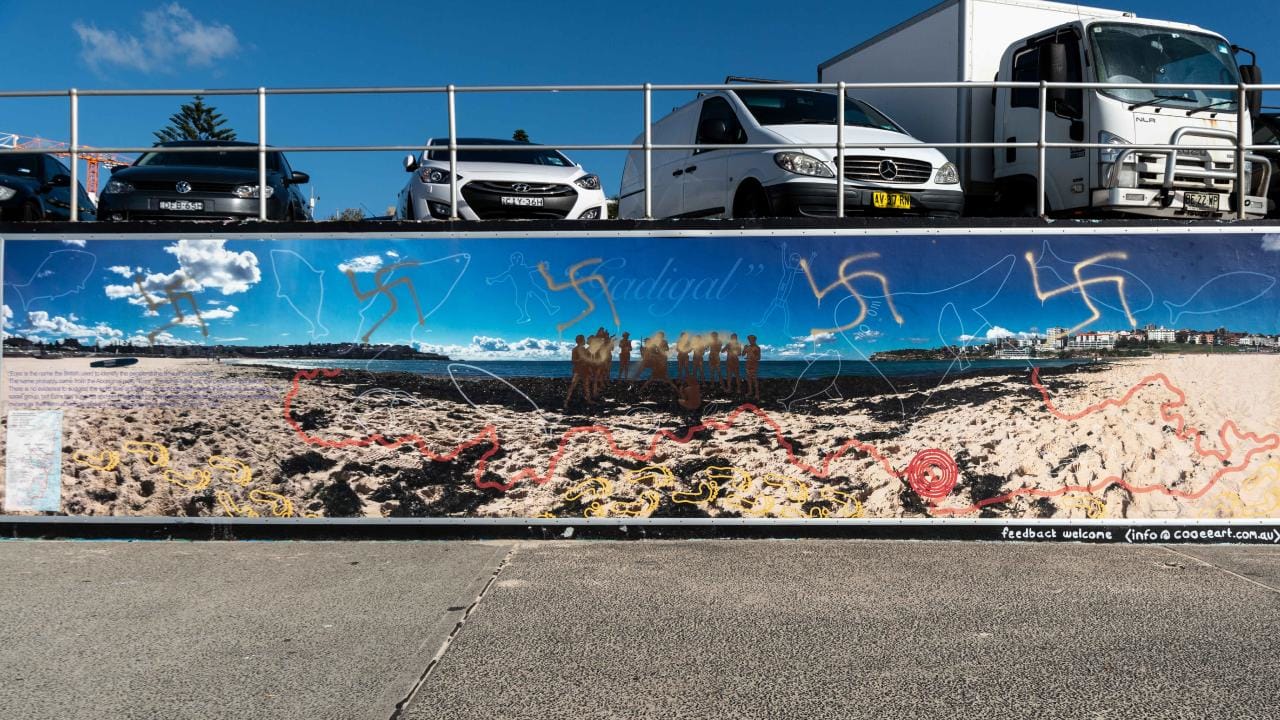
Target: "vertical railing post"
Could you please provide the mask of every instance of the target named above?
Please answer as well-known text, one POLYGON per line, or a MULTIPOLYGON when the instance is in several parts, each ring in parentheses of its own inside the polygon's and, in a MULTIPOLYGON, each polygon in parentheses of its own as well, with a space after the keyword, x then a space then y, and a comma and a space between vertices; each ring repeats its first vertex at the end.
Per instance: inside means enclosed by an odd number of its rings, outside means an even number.
POLYGON ((1047 138, 1047 85, 1046 81, 1041 81, 1039 91, 1039 126, 1037 147, 1038 151, 1037 190, 1036 207, 1038 216, 1043 219, 1047 216, 1046 200, 1047 138))
POLYGON ((1245 203, 1248 196, 1247 173, 1248 166, 1246 162, 1247 148, 1252 139, 1244 130, 1250 119, 1247 104, 1247 89, 1243 80, 1239 86, 1237 125, 1237 141, 1236 152, 1237 174, 1237 216, 1239 220, 1247 219, 1245 203))
POLYGON ((449 84, 447 88, 447 101, 449 141, 448 147, 449 155, 450 192, 450 220, 459 220, 458 201, 457 150, 456 115, 456 92, 454 84, 449 84))
POLYGON ((260 86, 257 91, 258 101, 258 219, 264 221, 268 219, 267 206, 267 184, 266 180, 267 160, 266 89, 260 86))
POLYGON ((653 219, 651 186, 652 182, 652 143, 651 124, 652 102, 652 83, 645 82, 643 92, 643 121, 644 133, 643 146, 644 160, 644 219, 653 219))
POLYGON ((70 88, 69 93, 70 117, 70 203, 69 218, 71 222, 77 222, 79 213, 79 171, 78 167, 79 157, 78 97, 78 92, 77 88, 70 88))
POLYGON ((835 165, 836 183, 836 218, 843 218, 845 214, 845 176, 844 172, 845 160, 845 102, 846 84, 843 80, 838 85, 836 135, 836 161, 835 165))

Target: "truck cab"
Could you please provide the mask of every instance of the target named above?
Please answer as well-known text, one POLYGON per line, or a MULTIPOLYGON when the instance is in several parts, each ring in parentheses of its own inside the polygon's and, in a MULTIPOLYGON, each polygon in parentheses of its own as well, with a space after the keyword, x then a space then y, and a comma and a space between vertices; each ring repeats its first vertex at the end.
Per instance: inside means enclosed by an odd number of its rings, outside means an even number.
MULTIPOLYGON (((1020 82, 1086 82, 1172 85, 1171 89, 1048 89, 1045 140, 1050 143, 1097 143, 1115 148, 1048 148, 1046 158, 1045 200, 1049 211, 1060 214, 1113 212, 1168 217, 1188 216, 1217 217, 1237 215, 1237 133, 1253 136, 1248 113, 1240 113, 1238 90, 1188 89, 1181 85, 1238 85, 1242 75, 1231 45, 1221 36, 1194 26, 1130 18, 1068 22, 1010 44, 1001 60, 997 80, 1020 82), (1219 147, 1223 150, 1185 149, 1160 150, 1126 149, 1126 145, 1178 145, 1219 147)), ((1036 205, 1037 148, 995 149, 994 170, 998 206, 1009 213, 1025 214, 1036 205)), ((996 142, 1037 142, 1040 134, 1040 90, 1036 88, 997 88, 993 99, 996 142)), ((1264 156, 1247 153, 1245 211, 1251 218, 1265 215, 1271 164, 1264 156)))

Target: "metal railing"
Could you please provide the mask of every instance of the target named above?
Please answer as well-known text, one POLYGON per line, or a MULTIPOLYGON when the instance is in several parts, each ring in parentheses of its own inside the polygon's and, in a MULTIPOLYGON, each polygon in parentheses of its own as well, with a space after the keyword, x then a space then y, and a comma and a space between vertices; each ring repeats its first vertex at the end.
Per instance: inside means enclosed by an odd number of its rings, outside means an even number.
MULTIPOLYGON (((521 146, 458 145, 456 98, 459 93, 639 92, 643 98, 643 142, 639 144, 556 144, 549 147, 572 151, 643 151, 644 216, 652 219, 652 176, 653 152, 669 150, 766 149, 804 148, 836 150, 836 217, 845 217, 845 184, 844 161, 847 150, 931 147, 935 149, 996 149, 1033 148, 1037 150, 1037 216, 1046 217, 1047 150, 1054 149, 1106 149, 1119 151, 1125 159, 1135 151, 1164 152, 1172 169, 1178 151, 1222 152, 1223 145, 1141 144, 1122 145, 1084 142, 1052 142, 1048 140, 1048 93, 1050 89, 1086 90, 1119 89, 1160 90, 1195 90, 1237 93, 1237 130, 1248 122, 1248 93, 1280 90, 1280 84, 1155 84, 1151 83, 945 81, 890 83, 768 83, 767 88, 834 91, 844 97, 849 91, 870 90, 978 89, 1037 89, 1039 130, 1036 142, 958 142, 852 143, 845 142, 844 103, 838 103, 834 143, 655 144, 652 140, 652 97, 654 92, 738 90, 755 86, 740 83, 684 84, 426 86, 379 86, 359 87, 94 90, 0 91, 0 99, 65 97, 69 98, 71 178, 70 220, 79 221, 78 160, 84 147, 80 145, 79 101, 81 97, 224 96, 257 96, 258 142, 254 145, 214 147, 92 147, 97 153, 230 152, 255 152, 258 156, 258 219, 267 220, 266 176, 268 152, 421 152, 423 144, 383 145, 267 146, 267 96, 332 95, 444 94, 447 99, 450 184, 450 219, 458 219, 458 152, 466 149, 499 152, 524 150, 521 146)), ((1248 191, 1248 162, 1266 159, 1250 153, 1275 147, 1255 144, 1239 132, 1234 134, 1236 209, 1239 220, 1247 217, 1244 199, 1248 191)), ((0 150, 0 154, 36 154, 48 151, 37 149, 0 150)))

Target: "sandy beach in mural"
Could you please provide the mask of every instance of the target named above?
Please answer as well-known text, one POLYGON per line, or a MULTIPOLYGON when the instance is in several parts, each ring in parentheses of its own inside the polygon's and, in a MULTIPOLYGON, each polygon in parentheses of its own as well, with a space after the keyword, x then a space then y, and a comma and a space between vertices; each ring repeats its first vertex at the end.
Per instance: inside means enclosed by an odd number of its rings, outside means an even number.
MULTIPOLYGON (((761 403, 705 386, 700 415, 681 410, 667 386, 612 382, 597 405, 576 404, 560 412, 569 379, 460 380, 347 370, 339 373, 145 358, 136 366, 116 370, 123 388, 130 373, 174 371, 178 383, 195 372, 217 381, 213 387, 252 386, 259 390, 202 407, 132 407, 126 392, 117 405, 64 411, 62 512, 95 515, 421 516, 912 517, 933 516, 1169 518, 1280 517, 1280 384, 1259 380, 1280 376, 1280 355, 1159 356, 1031 373, 1026 364, 945 379, 844 377, 829 381, 763 380, 761 403)), ((5 378, 14 371, 87 367, 87 358, 48 360, 5 358, 5 378)))

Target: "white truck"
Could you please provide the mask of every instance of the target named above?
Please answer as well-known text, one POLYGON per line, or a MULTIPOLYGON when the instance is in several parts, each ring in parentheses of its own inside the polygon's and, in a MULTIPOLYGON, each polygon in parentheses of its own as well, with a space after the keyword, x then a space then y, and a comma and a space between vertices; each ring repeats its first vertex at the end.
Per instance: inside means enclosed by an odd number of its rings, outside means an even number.
MULTIPOLYGON (((947 0, 819 65, 819 82, 881 82, 1020 81, 1228 85, 1262 82, 1257 64, 1236 64, 1237 48, 1220 35, 1191 25, 1136 18, 1133 13, 1035 0, 947 0)), ((1108 144, 1116 148, 1048 148, 1046 159, 1045 206, 1057 215, 1135 214, 1162 217, 1220 217, 1237 215, 1237 133, 1243 115, 1245 139, 1253 136, 1249 114, 1240 112, 1236 90, 1049 89, 1046 141, 1108 144), (1125 150, 1126 144, 1212 146, 1223 150, 1125 150)), ((963 88, 851 89, 900 121, 913 136, 927 143, 1039 141, 1039 88, 963 88)), ((1033 215, 1037 206, 1037 148, 969 149, 944 151, 959 169, 970 212, 1033 215)), ((1247 154, 1245 215, 1263 217, 1272 166, 1264 156, 1247 154)), ((1247 105, 1256 112, 1261 94, 1250 94, 1247 105)))

